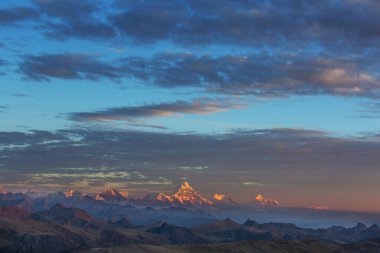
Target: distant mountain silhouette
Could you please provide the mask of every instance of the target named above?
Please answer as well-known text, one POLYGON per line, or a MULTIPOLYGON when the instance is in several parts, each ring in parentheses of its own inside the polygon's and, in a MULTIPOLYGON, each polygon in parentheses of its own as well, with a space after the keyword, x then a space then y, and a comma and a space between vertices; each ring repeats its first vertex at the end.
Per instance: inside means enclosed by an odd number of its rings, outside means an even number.
POLYGON ((64 207, 60 204, 56 204, 56 205, 49 209, 50 210, 42 211, 38 212, 31 215, 31 219, 38 221, 47 221, 60 224, 67 224, 75 227, 88 228, 99 228, 102 224, 102 222, 96 220, 92 217, 88 213, 81 209, 75 208, 68 208, 64 207))
POLYGON ((175 244, 197 244, 208 243, 209 241, 205 238, 201 237, 191 230, 186 228, 178 227, 174 225, 171 225, 167 223, 163 223, 158 226, 147 230, 148 232, 158 234, 163 236, 169 240, 171 242, 175 244))

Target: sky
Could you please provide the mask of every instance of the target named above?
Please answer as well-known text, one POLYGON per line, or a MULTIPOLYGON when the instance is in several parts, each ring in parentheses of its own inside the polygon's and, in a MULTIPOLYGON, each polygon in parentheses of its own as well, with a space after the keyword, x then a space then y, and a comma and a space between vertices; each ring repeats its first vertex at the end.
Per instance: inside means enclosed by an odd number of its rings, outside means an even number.
POLYGON ((380 3, 375 0, 280 0, 236 0, 232 1, 170 0, 151 1, 133 0, 81 0, 1 0, 0 5, 0 185, 15 191, 34 189, 41 191, 67 190, 73 188, 92 193, 111 188, 130 191, 130 195, 141 196, 149 192, 173 192, 186 179, 203 195, 228 194, 238 202, 250 202, 259 194, 280 201, 282 206, 303 207, 326 206, 332 209, 380 212, 378 193, 380 189, 380 61, 380 24, 377 20, 380 14, 380 3))

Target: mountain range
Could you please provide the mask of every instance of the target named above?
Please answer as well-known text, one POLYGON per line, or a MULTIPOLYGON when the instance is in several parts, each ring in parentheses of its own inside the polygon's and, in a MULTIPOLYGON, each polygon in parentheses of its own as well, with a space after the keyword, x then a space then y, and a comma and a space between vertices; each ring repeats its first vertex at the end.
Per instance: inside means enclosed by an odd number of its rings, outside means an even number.
MULTIPOLYGON (((30 200, 33 199, 46 199, 46 205, 49 206, 49 202, 55 203, 68 201, 73 199, 82 201, 87 199, 88 203, 92 200, 101 201, 106 203, 121 204, 127 205, 127 204, 147 206, 173 206, 192 207, 199 208, 203 207, 226 208, 236 206, 238 203, 233 200, 229 195, 216 193, 213 196, 211 200, 204 197, 193 188, 189 183, 185 181, 174 194, 160 193, 155 194, 151 193, 142 198, 132 198, 127 191, 119 191, 115 189, 106 189, 101 193, 94 195, 82 193, 81 191, 74 189, 65 192, 61 192, 46 194, 41 194, 33 190, 25 192, 23 196, 19 196, 18 199, 22 198, 30 200)), ((278 201, 264 198, 260 193, 252 203, 261 206, 277 207, 280 203, 278 201)), ((4 188, 0 187, 0 192, 3 196, 2 199, 11 196, 15 197, 15 195, 11 193, 7 194, 4 188)))
MULTIPOLYGON (((184 227, 165 222, 156 222, 149 224, 136 226, 125 218, 115 222, 98 219, 81 209, 68 207, 57 204, 47 210, 31 213, 28 217, 18 218, 9 218, 0 217, 0 253, 32 253, 107 252, 206 252, 244 253, 253 252, 270 253, 274 252, 283 253, 371 253, 380 252, 380 229, 376 224, 368 227, 364 224, 360 223, 350 228, 335 226, 323 229, 311 229, 303 228, 287 223, 261 223, 248 219, 242 225, 229 219, 208 222, 190 227, 184 227)), ((184 210, 170 210, 177 212, 187 212, 184 210)))
MULTIPOLYGON (((289 215, 288 209, 279 207, 277 202, 260 195, 256 205, 242 207, 231 199, 228 195, 214 194, 211 201, 196 192, 189 183, 185 182, 173 195, 162 193, 152 194, 140 199, 133 199, 125 192, 110 189, 96 195, 89 195, 76 190, 46 194, 30 191, 23 193, 0 193, 0 253, 41 253, 88 252, 241 252, 268 252, 295 253, 299 252, 322 253, 352 253, 356 252, 369 253, 380 252, 380 228, 375 224, 370 226, 360 223, 350 227, 332 226, 325 228, 303 228, 292 223, 276 222, 259 222, 251 219, 241 222, 227 218, 221 219, 220 214, 245 216, 241 208, 247 208, 249 217, 269 212, 278 213, 285 210, 289 215)), ((324 210, 307 209, 310 214, 314 215, 318 214, 345 215, 355 219, 354 214, 336 213, 324 210)), ((300 210, 295 209, 295 213, 299 218, 300 210)))

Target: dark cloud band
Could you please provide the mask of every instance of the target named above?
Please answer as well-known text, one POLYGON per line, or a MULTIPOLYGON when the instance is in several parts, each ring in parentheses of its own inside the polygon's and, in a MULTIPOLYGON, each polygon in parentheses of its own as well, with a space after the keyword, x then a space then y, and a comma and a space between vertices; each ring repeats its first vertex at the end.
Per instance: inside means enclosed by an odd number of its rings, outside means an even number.
POLYGON ((201 87, 213 92, 228 94, 237 94, 241 95, 248 94, 262 96, 318 95, 320 94, 331 95, 379 97, 379 80, 375 69, 366 65, 364 59, 355 61, 348 59, 311 57, 306 55, 302 57, 287 54, 271 55, 261 54, 245 56, 239 56, 229 55, 220 57, 198 56, 191 54, 159 54, 149 59, 132 57, 123 59, 125 72, 136 78, 142 79, 159 86, 172 88, 177 87, 201 87))
POLYGON ((363 52, 363 46, 378 48, 379 43, 380 29, 377 19, 380 13, 379 3, 375 0, 357 1, 334 1, 324 0, 316 2, 309 0, 294 1, 290 0, 278 1, 274 0, 258 1, 248 0, 226 1, 209 1, 187 0, 174 2, 169 0, 155 1, 86 1, 32 0, 28 7, 24 6, 0 10, 0 24, 11 24, 18 21, 34 19, 39 16, 39 24, 38 29, 43 29, 50 38, 60 39, 64 38, 101 39, 108 39, 117 37, 144 43, 154 43, 160 41, 172 41, 181 45, 198 45, 223 44, 252 47, 263 47, 293 49, 309 47, 320 47, 326 50, 353 50, 363 52))
POLYGON ((108 62, 104 62, 94 56, 81 54, 50 54, 36 56, 28 54, 19 66, 19 71, 30 79, 44 81, 54 78, 84 80, 99 80, 104 78, 116 81, 129 78, 140 79, 148 84, 168 88, 201 88, 209 92, 234 95, 274 96, 283 97, 294 95, 319 95, 350 96, 378 98, 380 93, 379 80, 376 68, 378 63, 362 58, 353 59, 305 56, 303 57, 285 54, 274 55, 259 54, 244 56, 229 55, 217 57, 205 56, 199 56, 192 54, 157 54, 150 58, 140 57, 128 57, 108 62))
POLYGON ((379 37, 379 26, 374 22, 379 14, 379 3, 375 1, 331 1, 325 0, 316 2, 307 0, 297 1, 288 0, 282 1, 239 1, 196 1, 191 0, 178 2, 168 1, 142 1, 124 5, 125 11, 115 14, 110 14, 109 18, 114 26, 122 33, 140 42, 155 42, 161 40, 171 40, 181 44, 229 44, 251 46, 289 47, 294 48, 316 43, 324 47, 342 44, 356 44, 355 40, 365 41, 376 47, 376 42, 379 37))
MULTIPOLYGON (((273 129, 249 131, 239 131, 228 134, 214 135, 205 135, 186 133, 158 133, 134 131, 95 131, 78 129, 52 132, 42 131, 26 132, 0 132, 1 145, 0 154, 2 160, 0 167, 0 174, 4 175, 2 183, 11 183, 12 178, 18 182, 28 179, 29 175, 39 175, 42 179, 33 183, 44 185, 43 174, 56 175, 58 185, 64 185, 65 181, 59 178, 59 174, 75 174, 100 172, 105 173, 138 171, 143 175, 168 178, 175 181, 185 176, 209 178, 213 175, 215 180, 226 182, 227 178, 234 178, 245 173, 263 178, 269 173, 272 184, 288 184, 297 178, 299 184, 337 182, 344 179, 345 174, 355 177, 378 173, 380 142, 377 136, 369 136, 358 139, 349 139, 330 136, 323 132, 294 129, 273 129), (190 168, 207 168, 192 174, 190 168), (189 173, 176 167, 189 167, 189 173)), ((67 176, 67 180, 73 180, 81 175, 67 176)), ((97 179, 102 181, 102 175, 97 179)))
POLYGON ((19 71, 26 76, 31 79, 39 81, 47 81, 53 78, 85 80, 83 79, 92 80, 98 80, 104 78, 112 79, 114 80, 121 77, 121 73, 119 69, 109 64, 98 61, 94 56, 82 54, 47 54, 38 56, 28 55, 24 57, 24 61, 19 66, 19 71))
POLYGON ((38 12, 35 9, 27 7, 13 7, 15 8, 1 9, 0 10, 0 25, 8 25, 16 23, 16 22, 28 20, 35 19, 39 16, 38 12))

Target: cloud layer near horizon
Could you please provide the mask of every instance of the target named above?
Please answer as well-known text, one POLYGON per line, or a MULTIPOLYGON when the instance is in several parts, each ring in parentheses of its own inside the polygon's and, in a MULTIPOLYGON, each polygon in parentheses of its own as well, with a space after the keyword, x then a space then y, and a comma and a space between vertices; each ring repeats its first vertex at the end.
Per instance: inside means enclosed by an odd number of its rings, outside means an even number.
POLYGON ((251 180, 257 182, 254 186, 271 184, 271 193, 284 186, 290 189, 306 186, 313 187, 320 185, 331 190, 339 183, 344 189, 348 180, 363 180, 354 183, 358 189, 367 187, 368 181, 362 176, 370 174, 374 176, 378 174, 380 143, 378 136, 368 136, 361 139, 351 139, 329 136, 322 132, 291 129, 275 129, 233 132, 229 134, 211 135, 140 132, 136 131, 97 131, 81 129, 51 132, 44 131, 20 132, 0 132, 2 143, 0 151, 1 160, 0 171, 3 179, 0 183, 14 187, 36 186, 49 189, 58 189, 70 186, 82 187, 88 189, 110 185, 121 187, 147 182, 156 182, 156 189, 175 187, 171 182, 179 183, 184 178, 199 183, 205 180, 218 186, 226 184, 226 180, 240 189, 248 186, 243 183, 251 180))

